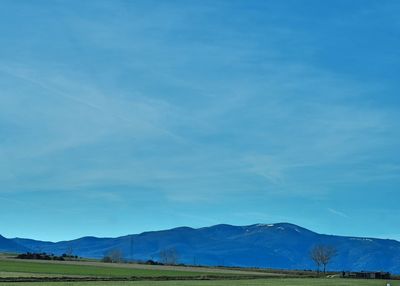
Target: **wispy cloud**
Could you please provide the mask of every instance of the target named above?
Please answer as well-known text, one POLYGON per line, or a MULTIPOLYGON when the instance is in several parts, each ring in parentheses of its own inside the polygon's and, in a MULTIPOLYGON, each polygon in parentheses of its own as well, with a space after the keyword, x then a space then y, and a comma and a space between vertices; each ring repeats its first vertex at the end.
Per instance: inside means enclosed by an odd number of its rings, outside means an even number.
POLYGON ((337 216, 339 216, 343 218, 349 218, 349 216, 343 212, 337 210, 332 208, 328 208, 327 210, 331 213, 337 216))

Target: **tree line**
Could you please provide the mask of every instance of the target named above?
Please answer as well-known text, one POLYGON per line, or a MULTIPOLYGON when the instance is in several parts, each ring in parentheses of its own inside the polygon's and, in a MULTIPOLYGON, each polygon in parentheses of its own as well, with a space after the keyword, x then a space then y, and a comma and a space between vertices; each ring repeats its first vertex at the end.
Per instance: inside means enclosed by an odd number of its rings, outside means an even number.
POLYGON ((21 259, 26 259, 45 260, 54 260, 58 261, 71 260, 75 260, 79 258, 78 256, 74 255, 70 255, 65 253, 60 256, 59 256, 52 254, 48 254, 44 252, 42 253, 34 253, 28 252, 26 253, 20 254, 16 256, 16 258, 21 259))
MULTIPOLYGON (((157 261, 150 259, 144 262, 145 264, 158 265, 178 265, 179 263, 179 256, 178 251, 174 248, 165 248, 160 251, 158 257, 159 255, 159 260, 157 261)), ((118 263, 125 262, 124 256, 122 251, 119 249, 115 248, 110 250, 106 252, 102 259, 102 262, 111 263, 118 263)))

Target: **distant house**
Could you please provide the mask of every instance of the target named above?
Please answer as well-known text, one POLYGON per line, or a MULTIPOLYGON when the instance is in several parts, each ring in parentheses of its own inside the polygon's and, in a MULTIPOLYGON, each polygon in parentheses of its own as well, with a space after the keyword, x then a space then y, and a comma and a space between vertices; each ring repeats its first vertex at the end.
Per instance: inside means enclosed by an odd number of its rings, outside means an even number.
POLYGON ((343 271, 342 273, 342 277, 345 278, 367 279, 389 279, 391 278, 391 274, 388 272, 363 272, 365 271, 359 272, 347 272, 343 271))

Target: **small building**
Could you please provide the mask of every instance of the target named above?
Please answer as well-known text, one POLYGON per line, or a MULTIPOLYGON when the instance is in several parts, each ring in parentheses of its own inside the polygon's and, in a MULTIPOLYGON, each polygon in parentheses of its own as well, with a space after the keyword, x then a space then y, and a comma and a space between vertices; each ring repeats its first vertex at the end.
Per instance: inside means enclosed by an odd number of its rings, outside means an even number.
POLYGON ((343 271, 342 274, 342 278, 346 278, 365 279, 389 279, 391 278, 391 274, 388 272, 369 272, 365 271, 357 272, 347 272, 343 271))

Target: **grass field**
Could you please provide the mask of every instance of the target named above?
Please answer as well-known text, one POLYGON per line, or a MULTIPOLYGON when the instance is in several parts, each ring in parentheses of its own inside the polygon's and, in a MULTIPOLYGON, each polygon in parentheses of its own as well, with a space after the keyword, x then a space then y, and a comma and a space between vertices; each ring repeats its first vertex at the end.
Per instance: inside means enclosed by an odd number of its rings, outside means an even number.
MULTIPOLYGON (((0 257, 0 279, 8 279, 9 281, 0 282, 0 286, 10 285, 37 286, 91 286, 95 285, 106 286, 217 286, 330 286, 386 286, 387 281, 379 280, 357 280, 334 278, 317 279, 311 278, 285 278, 285 274, 262 272, 257 272, 245 270, 232 270, 213 268, 189 267, 161 266, 154 266, 131 264, 106 264, 98 262, 60 262, 17 260, 0 257), (85 279, 129 279, 133 277, 139 278, 144 281, 71 281, 67 282, 63 279, 70 278, 70 280, 85 279), (36 282, 12 282, 13 279, 27 279, 25 278, 40 280, 36 282), (189 279, 180 281, 166 281, 169 279, 189 279), (165 281, 150 281, 153 279, 160 279, 165 281), (59 278, 61 281, 52 281, 59 278)), ((392 281, 390 286, 400 286, 400 281, 392 281)))
POLYGON ((48 263, 28 261, 0 260, 0 270, 4 278, 4 276, 9 272, 13 273, 17 273, 46 274, 71 275, 82 276, 111 277, 124 277, 137 276, 146 277, 169 276, 189 276, 210 275, 214 274, 209 272, 193 271, 170 270, 170 269, 165 270, 161 269, 141 269, 130 267, 119 267, 103 265, 104 266, 61 263, 54 263, 50 262, 48 263))
MULTIPOLYGON (((25 286, 95 286, 150 286, 386 286, 386 281, 378 280, 358 280, 336 279, 317 279, 295 278, 288 279, 272 278, 270 279, 242 280, 234 281, 223 281, 225 280, 217 281, 149 281, 127 282, 59 282, 47 283, 49 282, 41 283, 5 283, 0 285, 19 285, 23 284, 25 286)), ((400 285, 399 281, 391 282, 391 286, 398 286, 400 285)))

